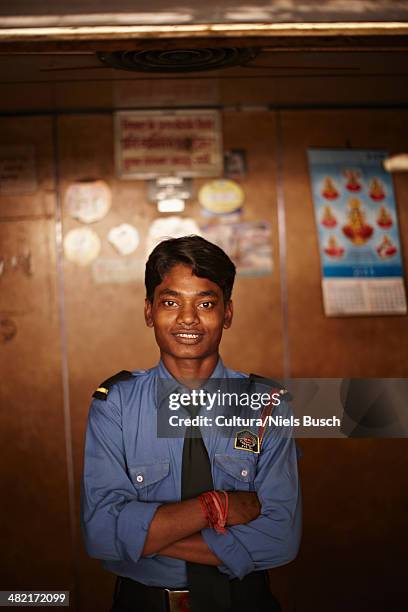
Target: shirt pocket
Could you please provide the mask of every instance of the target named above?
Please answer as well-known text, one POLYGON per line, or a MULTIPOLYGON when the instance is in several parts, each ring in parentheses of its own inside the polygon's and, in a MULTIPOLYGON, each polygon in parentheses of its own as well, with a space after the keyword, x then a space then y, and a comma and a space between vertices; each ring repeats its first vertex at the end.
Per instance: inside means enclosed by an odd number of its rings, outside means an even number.
POLYGON ((215 476, 214 480, 216 489, 223 489, 229 491, 239 490, 246 491, 254 491, 254 481, 256 470, 256 464, 252 458, 233 456, 226 454, 215 454, 215 476))
POLYGON ((129 468, 129 473, 132 481, 138 493, 138 499, 141 501, 159 501, 160 496, 163 496, 166 480, 170 472, 170 461, 160 461, 153 463, 136 465, 129 468))

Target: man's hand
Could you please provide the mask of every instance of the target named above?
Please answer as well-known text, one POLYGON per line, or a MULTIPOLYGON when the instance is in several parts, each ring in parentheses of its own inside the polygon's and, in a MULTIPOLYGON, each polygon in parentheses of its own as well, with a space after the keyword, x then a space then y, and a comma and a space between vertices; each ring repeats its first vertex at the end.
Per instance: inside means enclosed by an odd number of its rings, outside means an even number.
MULTIPOLYGON (((173 543, 199 532, 208 525, 197 497, 186 501, 161 505, 157 510, 151 522, 143 549, 143 556, 154 554, 173 543)), ((233 491, 228 493, 229 499, 229 508, 227 520, 227 525, 245 524, 258 517, 261 508, 256 492, 233 491)))
MULTIPOLYGON (((221 564, 222 562, 208 547, 198 530, 196 533, 172 543, 158 551, 158 554, 177 558, 196 563, 216 566, 221 564)), ((229 502, 229 510, 227 520, 227 525, 245 524, 255 519, 259 516, 261 508, 256 492, 235 491, 233 492, 228 492, 229 502)), ((191 513, 198 510, 191 505, 187 510, 188 512, 183 517, 180 513, 177 523, 177 527, 173 527, 172 531, 173 537, 177 528, 185 528, 188 522, 192 518, 191 513)), ((172 515, 174 519, 174 510, 178 511, 184 504, 188 504, 197 500, 191 500, 188 502, 182 502, 172 505, 173 510, 172 515)), ((160 511, 165 514, 165 510, 160 511)), ((205 516, 201 513, 201 517, 205 516)), ((157 513, 159 514, 160 508, 157 513)))
POLYGON ((235 492, 228 492, 229 502, 229 508, 227 520, 227 525, 245 524, 255 519, 259 516, 261 508, 256 492, 235 491, 235 492))

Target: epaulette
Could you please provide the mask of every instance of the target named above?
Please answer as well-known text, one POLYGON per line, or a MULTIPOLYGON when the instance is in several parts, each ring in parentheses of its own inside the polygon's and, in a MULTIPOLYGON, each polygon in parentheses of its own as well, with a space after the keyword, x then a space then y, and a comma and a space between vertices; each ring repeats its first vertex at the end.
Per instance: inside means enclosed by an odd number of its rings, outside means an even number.
POLYGON ((275 393, 278 393, 281 399, 288 402, 292 400, 292 396, 288 390, 282 385, 278 381, 252 373, 251 373, 249 377, 250 383, 256 383, 267 386, 275 393))
POLYGON ((126 380, 132 376, 131 372, 126 370, 122 370, 116 374, 106 380, 97 388, 93 394, 93 398, 106 401, 111 387, 120 381, 126 380))

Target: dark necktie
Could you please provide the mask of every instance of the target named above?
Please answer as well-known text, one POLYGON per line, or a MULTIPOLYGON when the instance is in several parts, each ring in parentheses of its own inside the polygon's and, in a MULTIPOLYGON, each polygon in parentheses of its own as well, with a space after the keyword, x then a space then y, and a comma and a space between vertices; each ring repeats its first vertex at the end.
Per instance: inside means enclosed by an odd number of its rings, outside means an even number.
MULTIPOLYGON (((213 566, 186 562, 188 586, 190 593, 190 602, 191 612, 226 612, 230 609, 230 599, 229 578, 224 574, 220 573, 217 567, 213 566)), ((214 486, 213 482, 209 457, 198 427, 191 426, 186 429, 183 449, 182 466, 182 478, 181 494, 182 500, 194 498, 207 491, 213 490, 214 486)), ((200 407, 190 406, 188 409, 192 417, 196 416, 200 407)))

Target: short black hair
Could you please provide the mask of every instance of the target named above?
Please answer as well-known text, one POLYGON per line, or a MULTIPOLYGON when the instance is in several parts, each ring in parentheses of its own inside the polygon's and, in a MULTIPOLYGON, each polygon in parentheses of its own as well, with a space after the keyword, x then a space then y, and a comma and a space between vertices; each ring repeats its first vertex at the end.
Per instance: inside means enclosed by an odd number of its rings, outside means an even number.
POLYGON ((191 266, 193 274, 199 277, 206 278, 218 285, 223 290, 224 304, 230 300, 236 271, 235 266, 226 253, 218 246, 197 235, 191 235, 165 240, 159 243, 151 253, 146 264, 145 277, 146 297, 152 304, 155 289, 162 281, 164 277, 175 265, 182 264, 191 266))

